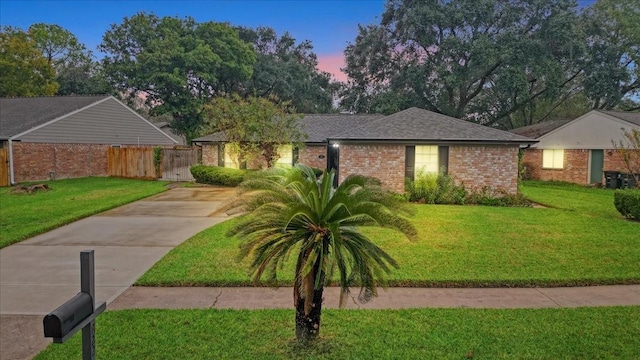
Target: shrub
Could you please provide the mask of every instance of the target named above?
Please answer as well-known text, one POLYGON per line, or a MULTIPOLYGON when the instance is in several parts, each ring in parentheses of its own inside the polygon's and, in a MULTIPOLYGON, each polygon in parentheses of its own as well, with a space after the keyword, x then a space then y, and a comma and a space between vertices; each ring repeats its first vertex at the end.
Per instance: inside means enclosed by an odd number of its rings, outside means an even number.
POLYGON ((623 190, 616 190, 614 194, 614 204, 617 210, 625 217, 631 219, 640 220, 640 190, 632 189, 627 189, 623 190))
POLYGON ((243 170, 213 166, 195 165, 190 168, 191 173, 195 179, 197 183, 227 186, 237 186, 249 176, 256 172, 251 170, 243 170))
POLYGON ((467 193, 464 187, 455 185, 454 181, 446 174, 442 171, 438 173, 427 173, 419 169, 416 173, 416 179, 413 181, 407 178, 405 181, 405 189, 409 201, 416 202, 421 202, 433 204, 464 204, 467 193))
POLYGON ((524 207, 529 207, 533 204, 520 193, 515 194, 511 194, 499 189, 493 189, 488 187, 484 187, 480 190, 471 192, 466 200, 468 204, 472 204, 490 206, 524 207))

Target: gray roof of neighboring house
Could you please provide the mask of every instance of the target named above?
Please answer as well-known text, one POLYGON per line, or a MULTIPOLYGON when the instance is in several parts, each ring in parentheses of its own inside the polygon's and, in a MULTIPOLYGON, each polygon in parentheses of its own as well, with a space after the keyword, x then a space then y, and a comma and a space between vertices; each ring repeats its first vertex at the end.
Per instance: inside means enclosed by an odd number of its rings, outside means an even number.
POLYGON ((535 143, 535 140, 515 134, 466 121, 419 108, 413 107, 394 114, 372 121, 363 126, 346 129, 340 134, 331 136, 330 139, 335 140, 370 141, 381 141, 385 140, 402 141, 464 142, 495 143, 535 143))
POLYGON ((602 110, 598 110, 599 112, 607 114, 639 126, 640 126, 640 113, 638 112, 630 112, 618 111, 602 110))
MULTIPOLYGON (((384 115, 378 114, 306 114, 300 121, 301 128, 308 136, 306 143, 325 143, 327 139, 333 135, 341 133, 351 128, 358 127, 377 119, 384 117, 384 115)), ((226 140, 224 131, 212 134, 194 139, 195 142, 223 142, 226 140)))
POLYGON ((101 95, 99 96, 77 96, 55 97, 30 97, 8 98, 0 98, 0 139, 6 139, 43 124, 57 118, 83 108, 110 96, 108 95, 101 95))
POLYGON ((522 127, 510 130, 510 132, 523 136, 531 138, 536 139, 572 121, 572 119, 563 119, 557 120, 546 121, 535 124, 522 127))
POLYGON ((68 143, 113 144, 162 145, 174 145, 178 142, 111 95, 101 95, 99 96, 63 96, 41 97, 5 98, 0 99, 0 139, 38 143, 68 143))

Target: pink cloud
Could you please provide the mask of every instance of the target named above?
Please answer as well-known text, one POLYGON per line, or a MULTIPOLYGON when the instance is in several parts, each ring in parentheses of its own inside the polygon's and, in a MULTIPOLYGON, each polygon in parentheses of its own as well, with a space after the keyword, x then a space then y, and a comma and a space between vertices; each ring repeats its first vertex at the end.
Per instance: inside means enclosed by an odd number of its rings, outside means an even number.
POLYGON ((347 75, 339 69, 345 66, 344 55, 342 54, 326 54, 324 55, 318 55, 318 68, 319 70, 327 72, 331 74, 333 79, 338 81, 347 82, 347 75))

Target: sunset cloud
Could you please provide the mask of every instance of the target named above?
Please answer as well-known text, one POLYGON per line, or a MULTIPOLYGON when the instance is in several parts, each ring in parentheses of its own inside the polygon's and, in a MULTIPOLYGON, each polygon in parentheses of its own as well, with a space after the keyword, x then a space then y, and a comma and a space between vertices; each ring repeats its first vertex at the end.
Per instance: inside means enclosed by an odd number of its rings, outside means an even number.
POLYGON ((344 55, 341 53, 338 54, 330 54, 318 55, 318 70, 325 71, 331 74, 333 79, 339 81, 346 82, 348 76, 339 69, 345 66, 344 55))

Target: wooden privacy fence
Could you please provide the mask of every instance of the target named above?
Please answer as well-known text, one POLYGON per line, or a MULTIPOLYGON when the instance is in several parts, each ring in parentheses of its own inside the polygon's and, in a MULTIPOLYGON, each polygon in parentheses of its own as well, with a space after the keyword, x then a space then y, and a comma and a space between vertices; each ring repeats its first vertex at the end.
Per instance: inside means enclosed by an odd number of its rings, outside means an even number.
POLYGON ((108 148, 108 176, 132 178, 157 179, 161 175, 156 172, 156 168, 154 164, 154 148, 108 148))
POLYGON ((6 148, 2 148, 1 150, 0 148, 0 187, 4 187, 9 186, 9 171, 8 156, 8 152, 6 148))
POLYGON ((162 180, 179 181, 195 181, 190 172, 190 166, 200 163, 201 157, 201 148, 181 148, 177 149, 163 149, 162 160, 162 180))

